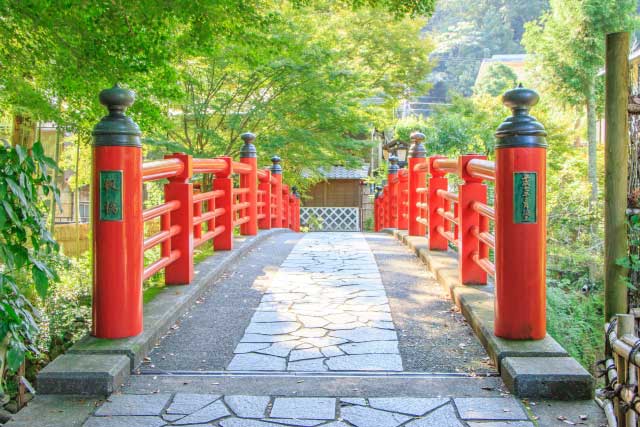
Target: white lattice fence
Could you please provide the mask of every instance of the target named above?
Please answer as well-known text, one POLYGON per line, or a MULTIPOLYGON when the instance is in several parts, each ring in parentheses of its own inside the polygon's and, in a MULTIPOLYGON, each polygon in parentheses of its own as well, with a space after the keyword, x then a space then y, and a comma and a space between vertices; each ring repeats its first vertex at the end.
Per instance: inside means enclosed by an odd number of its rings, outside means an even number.
POLYGON ((338 207, 301 207, 300 217, 301 225, 310 227, 311 231, 361 231, 360 222, 360 212, 359 208, 338 207))

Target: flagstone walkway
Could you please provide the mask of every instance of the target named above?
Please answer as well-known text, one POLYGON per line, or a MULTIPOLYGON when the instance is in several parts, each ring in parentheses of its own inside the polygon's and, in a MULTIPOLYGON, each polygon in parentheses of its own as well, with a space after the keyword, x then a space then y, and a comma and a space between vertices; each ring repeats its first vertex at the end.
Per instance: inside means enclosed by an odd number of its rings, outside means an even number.
MULTIPOLYGON (((561 425, 551 404, 525 407, 518 399, 510 396, 474 335, 435 281, 415 256, 388 236, 357 233, 309 233, 304 235, 284 234, 262 244, 245 257, 238 268, 221 276, 202 299, 173 327, 121 391, 111 396, 84 422, 83 427, 166 427, 172 426, 219 427, 406 427, 525 427, 561 425), (548 409, 535 424, 528 413, 539 409, 548 409)), ((587 420, 583 425, 600 426, 587 420)))
POLYGON ((398 347, 398 341, 388 301, 374 257, 364 237, 357 233, 316 233, 306 237, 298 243, 284 262, 273 279, 235 351, 236 355, 226 369, 234 371, 264 370, 269 371, 403 371, 403 366, 398 347))
POLYGON ((414 427, 533 427, 521 404, 513 398, 411 398, 313 397, 278 397, 239 395, 222 396, 218 395, 178 393, 173 396, 166 394, 139 395, 127 394, 113 396, 85 423, 83 427, 162 427, 168 425, 176 426, 263 427, 304 426, 343 427, 395 427, 399 426, 414 427), (486 424, 486 420, 498 421, 486 424))

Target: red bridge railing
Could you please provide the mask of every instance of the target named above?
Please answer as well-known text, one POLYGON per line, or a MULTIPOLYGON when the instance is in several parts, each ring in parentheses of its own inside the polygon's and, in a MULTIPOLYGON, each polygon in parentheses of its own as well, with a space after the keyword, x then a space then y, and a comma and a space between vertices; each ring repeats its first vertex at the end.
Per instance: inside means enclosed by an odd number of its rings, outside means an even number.
POLYGON ((410 236, 426 236, 429 249, 437 251, 456 250, 459 262, 459 276, 462 283, 468 285, 486 285, 489 277, 495 280, 495 334, 501 337, 513 339, 542 339, 546 334, 545 292, 546 270, 546 213, 545 202, 546 148, 544 127, 527 112, 538 100, 536 92, 521 88, 506 92, 503 100, 514 112, 498 129, 494 162, 481 155, 465 155, 452 159, 434 155, 427 158, 423 134, 414 133, 407 169, 399 169, 396 156, 391 156, 386 186, 378 188, 374 208, 375 230, 390 228, 407 230, 410 236), (495 207, 488 204, 487 184, 494 186, 495 207), (451 178, 458 186, 450 185, 451 178))
POLYGON ((241 136, 244 142, 238 161, 225 157, 203 159, 180 153, 168 155, 162 160, 143 162, 139 128, 123 111, 133 103, 133 93, 115 86, 101 93, 100 100, 111 111, 94 129, 93 224, 94 275, 93 310, 93 335, 103 338, 120 338, 138 335, 142 330, 142 282, 164 269, 166 285, 187 285, 194 279, 194 249, 209 243, 216 250, 232 250, 234 233, 238 228, 241 235, 256 235, 259 229, 286 228, 299 232, 299 217, 300 201, 295 192, 282 183, 282 170, 279 157, 273 157, 271 169, 259 169, 253 134, 247 132, 241 136), (164 188, 164 203, 143 210, 143 183, 167 179, 164 188), (194 175, 211 174, 212 189, 201 192, 191 182, 194 175), (144 238, 144 223, 159 220, 160 230, 149 237, 144 238), (160 245, 160 257, 144 266, 144 253, 160 245))

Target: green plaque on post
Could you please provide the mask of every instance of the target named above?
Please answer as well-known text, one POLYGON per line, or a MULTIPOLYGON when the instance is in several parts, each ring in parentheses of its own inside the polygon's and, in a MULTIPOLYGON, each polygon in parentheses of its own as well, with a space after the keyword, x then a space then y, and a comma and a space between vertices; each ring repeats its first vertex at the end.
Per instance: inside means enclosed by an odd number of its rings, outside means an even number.
POLYGON ((534 172, 514 172, 514 223, 537 223, 537 174, 534 172))
POLYGON ((100 206, 100 221, 122 221, 122 171, 100 171, 100 196, 99 200, 100 206))

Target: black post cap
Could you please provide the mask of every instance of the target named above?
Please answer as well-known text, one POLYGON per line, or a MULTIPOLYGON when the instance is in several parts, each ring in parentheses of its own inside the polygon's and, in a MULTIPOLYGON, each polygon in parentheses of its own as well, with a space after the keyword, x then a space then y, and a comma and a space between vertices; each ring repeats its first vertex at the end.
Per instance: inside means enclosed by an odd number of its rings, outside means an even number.
POLYGON ((240 154, 240 158, 257 158, 257 153, 255 145, 253 143, 255 140, 255 133, 247 132, 240 135, 240 138, 245 142, 241 149, 240 154))
POLYGON ((495 135, 497 139, 496 148, 521 147, 547 147, 546 139, 547 133, 542 124, 537 121, 537 119, 529 114, 529 110, 539 102, 539 95, 533 90, 525 88, 521 84, 516 88, 508 91, 503 95, 502 100, 504 105, 512 109, 513 115, 509 117, 499 126, 495 135))
POLYGON ((109 111, 108 115, 103 117, 99 123, 95 126, 93 131, 94 141, 94 146, 125 146, 142 147, 140 138, 141 132, 137 124, 130 118, 125 115, 125 110, 133 104, 135 100, 135 92, 123 88, 116 84, 112 88, 101 91, 99 97, 101 104, 106 106, 109 111))
POLYGON ((410 158, 426 158, 427 154, 426 150, 424 146, 425 135, 419 131, 411 132, 410 139, 412 144, 408 154, 410 158))
POLYGON ((398 165, 398 157, 394 155, 393 155, 389 157, 389 162, 390 164, 388 170, 389 174, 397 174, 399 169, 400 169, 398 165))
POLYGON ((273 174, 282 174, 282 168, 280 164, 281 160, 279 156, 276 155, 271 158, 272 163, 271 172, 273 174))

